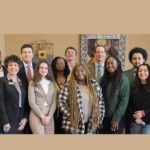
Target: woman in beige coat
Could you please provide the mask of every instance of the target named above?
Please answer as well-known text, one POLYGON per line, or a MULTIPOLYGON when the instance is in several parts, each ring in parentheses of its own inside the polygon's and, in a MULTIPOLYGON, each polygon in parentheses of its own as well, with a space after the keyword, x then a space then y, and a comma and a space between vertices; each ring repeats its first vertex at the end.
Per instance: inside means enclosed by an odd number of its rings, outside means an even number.
POLYGON ((28 94, 29 104, 31 108, 29 119, 29 121, 33 134, 54 134, 54 120, 53 115, 55 111, 56 107, 56 88, 54 80, 51 69, 47 61, 45 60, 41 60, 36 66, 34 73, 33 80, 29 83, 28 94))

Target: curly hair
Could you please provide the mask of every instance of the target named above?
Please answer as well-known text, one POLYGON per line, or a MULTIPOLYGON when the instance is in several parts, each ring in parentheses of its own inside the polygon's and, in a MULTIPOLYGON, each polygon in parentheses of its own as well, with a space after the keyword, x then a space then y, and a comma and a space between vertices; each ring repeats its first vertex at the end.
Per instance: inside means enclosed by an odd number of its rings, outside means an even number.
POLYGON ((11 56, 7 56, 4 61, 5 68, 7 69, 8 67, 8 63, 10 62, 14 62, 18 64, 19 68, 23 67, 22 66, 22 65, 21 61, 19 57, 15 55, 9 55, 11 56))
POLYGON ((103 92, 105 98, 106 96, 106 89, 109 83, 110 79, 114 78, 113 79, 114 83, 114 87, 111 92, 111 96, 114 97, 118 88, 122 72, 121 64, 120 60, 116 57, 112 55, 110 57, 109 55, 106 59, 105 64, 104 74, 101 81, 100 85, 101 85, 103 92), (107 71, 106 67, 106 63, 109 58, 114 58, 117 62, 118 66, 113 76, 110 76, 110 73, 107 71))
POLYGON ((145 59, 145 63, 146 62, 148 55, 145 49, 138 47, 136 47, 132 49, 131 50, 129 53, 129 59, 131 63, 132 61, 133 54, 138 53, 140 53, 143 57, 145 59))
POLYGON ((96 89, 97 88, 93 86, 91 82, 91 78, 92 78, 88 70, 84 65, 80 65, 76 64, 73 68, 71 75, 71 80, 70 78, 68 87, 69 91, 69 98, 70 114, 70 120, 72 125, 74 129, 74 133, 78 133, 77 132, 79 121, 81 121, 81 116, 80 116, 78 100, 77 95, 77 81, 75 77, 75 72, 77 68, 77 67, 82 66, 85 71, 86 77, 86 81, 85 81, 92 97, 92 99, 90 99, 92 103, 92 128, 95 133, 98 126, 99 128, 99 118, 100 120, 99 113, 100 115, 99 106, 99 99, 98 94, 96 89))
POLYGON ((39 70, 40 66, 42 63, 46 63, 48 66, 48 74, 46 75, 46 79, 51 81, 55 81, 53 75, 51 68, 51 67, 47 61, 45 60, 40 60, 36 65, 34 72, 33 79, 35 87, 36 85, 37 87, 37 83, 41 80, 41 75, 39 74, 39 70))
POLYGON ((142 64, 138 67, 135 80, 131 86, 131 95, 137 94, 140 90, 141 81, 139 77, 138 76, 139 68, 142 66, 146 66, 149 73, 149 75, 147 79, 146 86, 145 84, 146 92, 149 96, 150 94, 150 65, 148 64, 142 64))
POLYGON ((57 56, 59 57, 55 57, 52 62, 51 65, 53 73, 55 80, 56 82, 57 78, 57 73, 56 64, 58 59, 63 59, 65 63, 65 68, 63 73, 66 79, 67 79, 68 75, 70 74, 70 70, 67 62, 63 57, 57 56))

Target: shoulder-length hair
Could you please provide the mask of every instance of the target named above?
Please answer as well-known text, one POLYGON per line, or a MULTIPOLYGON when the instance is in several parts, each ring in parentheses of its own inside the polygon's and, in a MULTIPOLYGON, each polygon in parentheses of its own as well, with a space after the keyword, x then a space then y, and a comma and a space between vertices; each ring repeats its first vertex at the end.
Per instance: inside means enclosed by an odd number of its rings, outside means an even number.
POLYGON ((46 79, 51 81, 55 81, 53 75, 51 68, 51 67, 47 61, 45 60, 40 60, 36 65, 34 72, 33 80, 36 87, 37 85, 37 83, 41 80, 41 76, 39 72, 40 65, 43 63, 46 63, 48 67, 48 74, 46 75, 46 79))
POLYGON ((103 90, 104 98, 106 95, 106 89, 108 85, 111 78, 113 78, 114 86, 114 87, 111 92, 111 96, 114 97, 116 93, 119 86, 119 84, 122 72, 121 64, 120 60, 116 57, 112 55, 111 55, 107 57, 105 61, 104 75, 103 76, 100 84, 103 90), (109 58, 114 58, 117 62, 118 66, 115 72, 114 71, 114 75, 112 77, 110 74, 107 70, 106 67, 106 63, 109 58))
POLYGON ((6 56, 5 60, 4 58, 4 63, 6 70, 8 67, 9 62, 14 62, 18 64, 19 68, 19 70, 22 66, 22 65, 21 61, 19 57, 15 55, 9 55, 11 56, 6 56))
POLYGON ((70 70, 67 62, 63 57, 57 56, 59 57, 55 57, 52 62, 51 65, 54 77, 55 81, 57 80, 57 74, 56 63, 58 59, 63 59, 65 63, 65 68, 63 74, 67 80, 68 75, 70 74, 70 70))
POLYGON ((131 95, 137 94, 140 90, 141 81, 138 75, 139 69, 141 66, 146 66, 149 73, 149 75, 147 79, 147 81, 145 85, 146 92, 149 96, 150 94, 150 65, 148 64, 141 64, 137 69, 136 77, 132 85, 131 86, 131 95))

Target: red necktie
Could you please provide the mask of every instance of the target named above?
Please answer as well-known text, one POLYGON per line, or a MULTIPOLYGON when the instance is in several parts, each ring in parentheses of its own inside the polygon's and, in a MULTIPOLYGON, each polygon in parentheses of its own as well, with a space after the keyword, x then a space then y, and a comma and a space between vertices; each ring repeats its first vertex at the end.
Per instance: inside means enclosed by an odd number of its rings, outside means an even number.
POLYGON ((29 64, 27 67, 27 76, 28 82, 32 79, 31 70, 29 64))

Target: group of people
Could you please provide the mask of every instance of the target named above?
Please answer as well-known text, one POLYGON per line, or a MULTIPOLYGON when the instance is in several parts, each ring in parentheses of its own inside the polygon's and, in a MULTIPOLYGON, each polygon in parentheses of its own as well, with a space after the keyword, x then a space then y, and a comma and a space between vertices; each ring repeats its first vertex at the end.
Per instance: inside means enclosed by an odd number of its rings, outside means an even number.
POLYGON ((73 47, 68 47, 65 51, 65 58, 59 56, 54 58, 50 65, 46 60, 41 60, 36 64, 32 63, 33 53, 33 47, 29 44, 24 44, 21 48, 22 61, 15 55, 7 56, 4 61, 4 66, 1 65, 2 59, 0 54, 0 134, 21 134, 25 133, 42 134, 121 134, 124 132, 134 134, 150 134, 150 66, 146 64, 147 56, 147 52, 143 48, 137 47, 132 49, 129 54, 129 59, 133 67, 133 68, 124 72, 122 71, 120 59, 113 55, 107 55, 106 49, 101 45, 97 45, 94 52, 95 62, 87 65, 77 64, 76 62, 77 50, 73 47))

